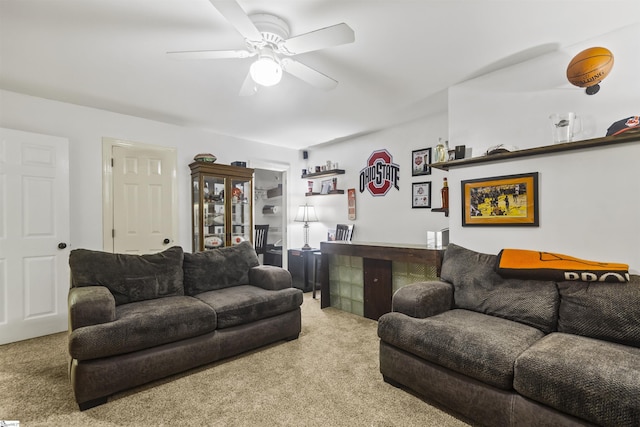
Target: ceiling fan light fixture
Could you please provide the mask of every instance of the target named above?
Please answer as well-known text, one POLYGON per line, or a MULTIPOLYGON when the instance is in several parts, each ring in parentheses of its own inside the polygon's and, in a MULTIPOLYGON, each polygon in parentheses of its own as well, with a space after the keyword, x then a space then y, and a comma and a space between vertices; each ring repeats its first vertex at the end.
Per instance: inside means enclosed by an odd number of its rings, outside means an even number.
POLYGON ((273 86, 279 83, 282 77, 282 66, 273 52, 269 49, 265 48, 259 55, 259 57, 250 67, 250 74, 254 82, 263 86, 273 86))

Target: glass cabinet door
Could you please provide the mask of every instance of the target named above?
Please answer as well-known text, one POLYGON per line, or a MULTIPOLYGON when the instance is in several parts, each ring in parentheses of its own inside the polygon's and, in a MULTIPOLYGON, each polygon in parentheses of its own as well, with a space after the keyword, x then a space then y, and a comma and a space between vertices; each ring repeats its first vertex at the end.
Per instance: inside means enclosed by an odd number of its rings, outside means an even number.
POLYGON ((194 251, 201 247, 202 239, 201 221, 200 208, 202 204, 202 201, 200 197, 200 177, 192 175, 192 216, 193 238, 192 245, 194 251))
POLYGON ((204 249, 212 249, 225 246, 227 233, 226 228, 225 193, 225 184, 226 178, 204 175, 202 176, 203 186, 203 219, 202 219, 204 230, 204 249))
POLYGON ((232 194, 231 205, 231 222, 232 244, 237 244, 246 241, 251 241, 252 234, 251 223, 251 180, 233 179, 231 181, 232 194))

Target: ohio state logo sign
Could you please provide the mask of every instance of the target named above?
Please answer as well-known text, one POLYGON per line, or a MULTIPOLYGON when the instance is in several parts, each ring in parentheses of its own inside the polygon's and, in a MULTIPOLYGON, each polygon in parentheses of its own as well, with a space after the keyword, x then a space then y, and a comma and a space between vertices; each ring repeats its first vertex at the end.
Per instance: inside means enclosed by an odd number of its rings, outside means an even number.
POLYGON ((385 149, 381 149, 373 152, 368 159, 367 166, 360 171, 360 183, 359 188, 361 193, 367 189, 374 196, 383 196, 393 187, 399 190, 399 165, 393 163, 391 154, 385 149))

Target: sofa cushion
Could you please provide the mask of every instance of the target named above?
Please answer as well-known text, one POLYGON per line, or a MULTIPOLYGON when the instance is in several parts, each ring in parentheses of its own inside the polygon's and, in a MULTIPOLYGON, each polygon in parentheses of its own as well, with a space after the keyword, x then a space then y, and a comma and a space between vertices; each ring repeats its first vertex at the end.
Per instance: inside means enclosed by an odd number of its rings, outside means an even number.
POLYGON ((640 347, 640 276, 631 274, 629 283, 600 283, 560 282, 558 286, 561 298, 559 312, 558 331, 586 336, 629 345, 640 347))
POLYGON ((387 313, 380 317, 378 325, 378 335, 384 341, 428 361, 504 390, 512 389, 514 363, 519 354, 545 335, 537 329, 520 323, 467 310, 454 309, 434 316, 421 319, 410 317, 400 313, 387 313))
POLYGON ((197 298, 211 306, 217 312, 217 328, 221 329, 249 323, 288 312, 296 309, 302 304, 303 294, 300 289, 290 288, 276 291, 264 289, 249 285, 242 285, 206 292, 196 295, 197 298))
POLYGON ((69 340, 69 352, 72 357, 79 360, 93 359, 136 351, 208 333, 216 329, 216 313, 210 306, 195 298, 186 296, 176 296, 164 298, 137 302, 121 305, 116 308, 116 320, 109 322, 79 328, 70 333, 69 340))
POLYGON ((176 246, 159 253, 142 255, 119 254, 83 249, 75 249, 70 252, 69 261, 71 272, 72 287, 91 286, 105 286, 113 295, 117 305, 133 302, 171 296, 184 295, 182 266, 183 260, 183 251, 181 247, 176 246))
POLYGON ((249 269, 259 265, 259 260, 253 246, 248 242, 244 242, 237 245, 218 249, 195 253, 184 253, 184 278, 185 294, 194 295, 204 292, 249 283, 249 269))
POLYGON ((473 251, 454 244, 449 244, 444 255, 441 270, 441 279, 454 284, 454 303, 457 308, 462 308, 501 317, 529 325, 548 333, 555 330, 556 326, 559 301, 558 291, 554 282, 534 280, 508 279, 503 278, 494 271, 497 256, 473 251))
POLYGON ((514 383, 514 389, 524 396, 564 412, 600 425, 620 426, 627 425, 637 425, 640 415, 640 349, 569 334, 553 333, 540 340, 522 354, 516 361, 514 383))

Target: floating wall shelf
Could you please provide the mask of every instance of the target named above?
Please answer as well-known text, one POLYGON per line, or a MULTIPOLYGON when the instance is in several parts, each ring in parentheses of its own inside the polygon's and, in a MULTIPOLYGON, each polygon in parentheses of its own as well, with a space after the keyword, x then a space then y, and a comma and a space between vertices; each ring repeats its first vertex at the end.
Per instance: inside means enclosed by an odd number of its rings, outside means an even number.
POLYGON ((332 190, 327 193, 314 192, 308 193, 310 192, 305 193, 305 196, 327 195, 342 194, 344 194, 344 190, 332 190))
POLYGON ((306 179, 310 179, 324 177, 333 176, 338 175, 345 174, 345 170, 341 169, 331 169, 333 170, 328 170, 320 172, 303 174, 300 178, 306 179))
POLYGON ((545 155, 560 152, 585 149, 632 142, 640 142, 640 133, 636 132, 628 132, 619 135, 579 141, 551 145, 496 154, 492 155, 455 160, 445 162, 433 163, 430 166, 437 169, 446 170, 453 168, 471 166, 484 163, 504 161, 524 157, 545 155))

